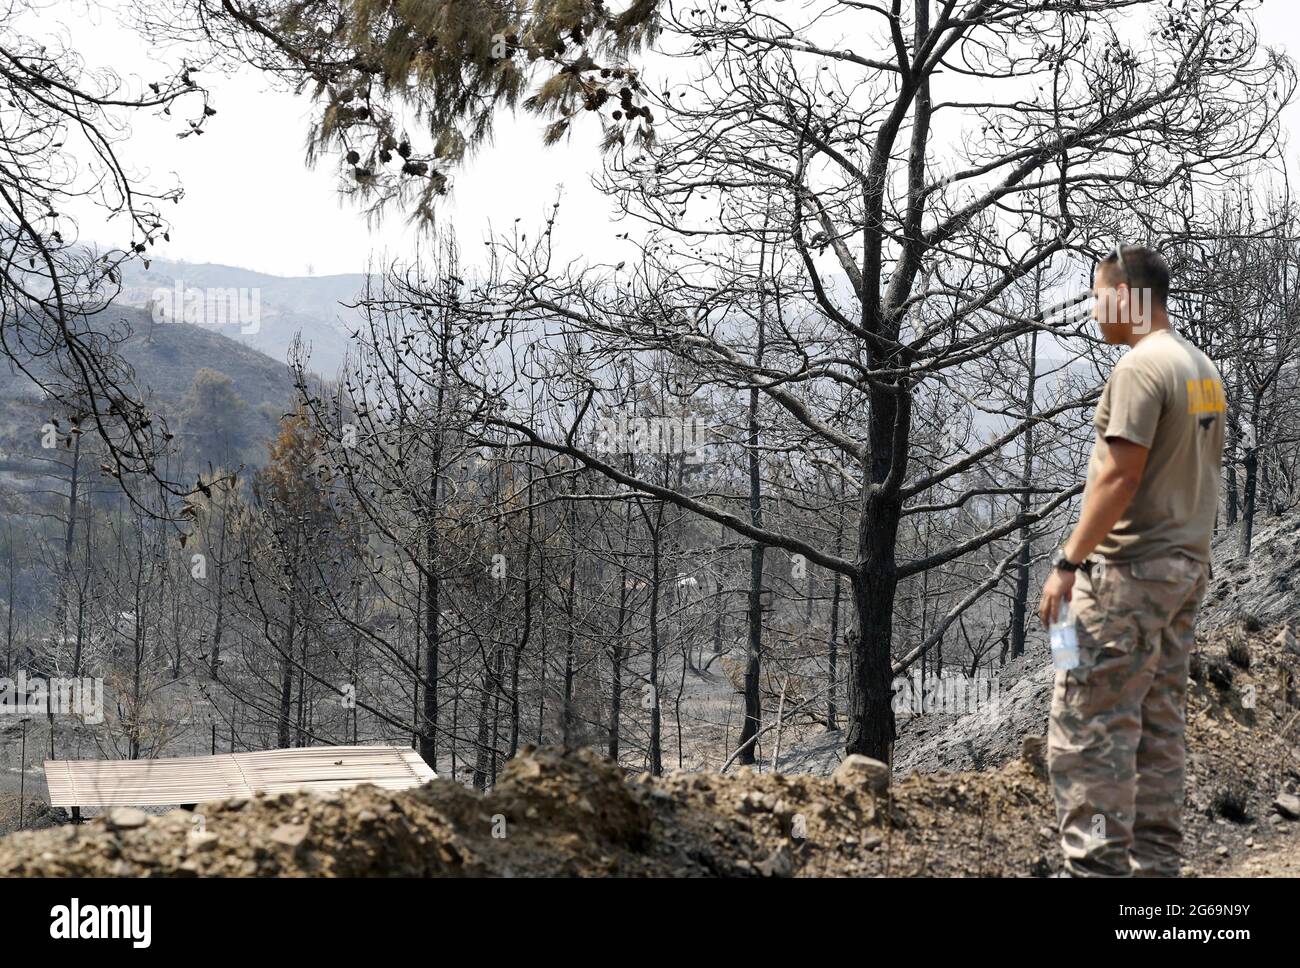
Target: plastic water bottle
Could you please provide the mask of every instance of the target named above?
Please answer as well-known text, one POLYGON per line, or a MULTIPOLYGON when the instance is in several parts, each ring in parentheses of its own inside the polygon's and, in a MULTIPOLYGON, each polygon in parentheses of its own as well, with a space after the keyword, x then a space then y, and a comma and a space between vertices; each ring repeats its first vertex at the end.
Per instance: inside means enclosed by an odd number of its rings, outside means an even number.
POLYGON ((1076 668, 1079 663, 1079 654, 1076 627, 1069 614, 1069 602, 1062 600, 1056 622, 1049 627, 1049 634, 1053 668, 1060 671, 1066 671, 1076 668))

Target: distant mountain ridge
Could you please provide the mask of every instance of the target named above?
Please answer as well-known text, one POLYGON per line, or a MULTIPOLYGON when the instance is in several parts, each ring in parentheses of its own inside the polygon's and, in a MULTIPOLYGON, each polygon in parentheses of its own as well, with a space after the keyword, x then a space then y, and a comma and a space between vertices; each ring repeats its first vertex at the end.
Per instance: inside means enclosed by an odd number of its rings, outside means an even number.
POLYGON ((259 314, 256 329, 236 323, 203 326, 253 348, 275 360, 285 362, 295 338, 299 337, 310 352, 310 368, 327 377, 333 377, 343 362, 350 344, 349 336, 361 319, 359 312, 344 305, 358 300, 363 294, 367 278, 364 273, 317 276, 283 277, 232 266, 151 259, 147 269, 141 261, 132 261, 122 266, 122 291, 115 304, 145 309, 160 293, 165 300, 178 291, 243 290, 246 294, 255 293, 259 314))

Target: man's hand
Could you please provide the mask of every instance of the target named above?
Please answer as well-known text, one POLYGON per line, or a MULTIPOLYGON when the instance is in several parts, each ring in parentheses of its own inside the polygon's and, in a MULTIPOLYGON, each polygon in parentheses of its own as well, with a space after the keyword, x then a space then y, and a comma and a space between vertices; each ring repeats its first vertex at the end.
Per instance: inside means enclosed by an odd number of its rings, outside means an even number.
POLYGON ((1044 627, 1048 627, 1057 619, 1062 603, 1070 600, 1076 573, 1053 567, 1046 580, 1040 597, 1039 614, 1044 627))

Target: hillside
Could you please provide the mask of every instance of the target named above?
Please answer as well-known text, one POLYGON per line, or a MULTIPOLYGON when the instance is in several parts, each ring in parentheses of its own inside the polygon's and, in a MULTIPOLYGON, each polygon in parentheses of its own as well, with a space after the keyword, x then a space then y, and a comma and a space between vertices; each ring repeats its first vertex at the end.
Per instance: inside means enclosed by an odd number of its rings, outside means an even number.
MULTIPOLYGON (((279 418, 292 404, 294 396, 293 382, 287 366, 244 344, 211 329, 180 323, 152 326, 145 311, 127 307, 110 310, 132 332, 118 350, 134 371, 137 384, 148 388, 148 401, 175 424, 197 372, 207 367, 231 378, 233 390, 247 407, 241 426, 248 441, 241 454, 250 463, 259 463, 265 452, 265 442, 274 434, 279 418)), ((53 415, 32 381, 0 364, 0 475, 7 471, 14 474, 13 483, 45 471, 40 446, 40 429, 53 415)))
POLYGON ((293 394, 292 378, 284 363, 214 330, 182 323, 149 327, 144 311, 122 310, 134 329, 134 335, 119 348, 142 382, 146 382, 156 397, 169 402, 179 402, 188 391, 198 370, 207 366, 233 378, 239 394, 252 409, 268 406, 282 413, 293 394))
MULTIPOLYGON (((995 716, 976 713, 958 717, 931 715, 900 723, 895 765, 900 772, 969 769, 1002 764, 1019 753, 1019 737, 1036 730, 1049 714, 1053 678, 1045 643, 1040 642, 1023 657, 1001 670, 999 700, 995 716)), ((1286 515, 1256 520, 1251 556, 1243 559, 1238 550, 1238 529, 1225 529, 1214 541, 1214 567, 1199 621, 1200 634, 1208 641, 1219 641, 1244 625, 1252 633, 1263 627, 1287 624, 1300 629, 1300 597, 1293 588, 1300 579, 1300 511, 1286 515)))

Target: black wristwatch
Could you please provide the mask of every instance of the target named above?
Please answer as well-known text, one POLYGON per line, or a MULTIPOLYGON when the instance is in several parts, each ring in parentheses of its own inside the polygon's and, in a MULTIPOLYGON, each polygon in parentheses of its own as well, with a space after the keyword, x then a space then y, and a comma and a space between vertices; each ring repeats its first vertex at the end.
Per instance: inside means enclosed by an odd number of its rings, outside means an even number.
POLYGON ((1073 573, 1078 571, 1083 563, 1075 563, 1070 561, 1063 549, 1059 553, 1053 565, 1054 568, 1073 573))

